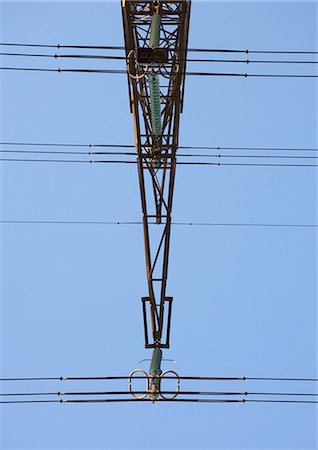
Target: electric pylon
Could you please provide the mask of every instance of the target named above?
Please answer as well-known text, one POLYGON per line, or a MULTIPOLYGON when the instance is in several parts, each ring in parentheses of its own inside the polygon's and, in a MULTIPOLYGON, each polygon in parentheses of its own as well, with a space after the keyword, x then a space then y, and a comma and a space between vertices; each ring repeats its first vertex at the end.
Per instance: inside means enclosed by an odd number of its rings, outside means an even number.
POLYGON ((122 0, 122 11, 124 32, 130 107, 134 123, 134 141, 137 152, 137 160, 142 209, 148 295, 142 298, 145 344, 145 348, 154 348, 150 369, 150 375, 155 377, 150 387, 154 399, 159 388, 158 378, 162 372, 160 367, 162 356, 162 348, 169 348, 172 304, 173 298, 166 295, 171 225, 171 217, 176 166, 176 153, 178 148, 179 122, 183 106, 185 73, 191 0, 162 1, 142 0, 122 0), (159 236, 154 237, 149 226, 153 222, 161 226, 159 236))

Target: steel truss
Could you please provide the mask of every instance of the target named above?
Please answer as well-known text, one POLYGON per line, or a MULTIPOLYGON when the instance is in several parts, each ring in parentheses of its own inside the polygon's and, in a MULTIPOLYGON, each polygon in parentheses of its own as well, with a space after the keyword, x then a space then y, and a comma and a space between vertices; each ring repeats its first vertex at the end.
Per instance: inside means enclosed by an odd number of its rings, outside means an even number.
POLYGON ((160 1, 142 0, 122 0, 122 8, 130 105, 134 123, 134 141, 137 152, 138 171, 142 206, 146 269, 148 285, 148 297, 142 297, 145 332, 145 348, 169 348, 172 297, 166 297, 171 223, 171 216, 176 166, 176 154, 178 146, 179 120, 183 105, 186 58, 191 0, 160 1), (152 19, 155 14, 159 14, 161 19, 159 47, 168 49, 168 59, 165 63, 152 61, 148 64, 137 62, 137 48, 149 48, 152 19), (157 76, 160 87, 160 134, 155 134, 153 130, 149 80, 149 76, 157 76), (152 343, 148 334, 148 325, 149 317, 152 331, 152 343), (148 226, 154 222, 158 225, 158 230, 148 226), (169 310, 164 313, 166 304, 169 310))

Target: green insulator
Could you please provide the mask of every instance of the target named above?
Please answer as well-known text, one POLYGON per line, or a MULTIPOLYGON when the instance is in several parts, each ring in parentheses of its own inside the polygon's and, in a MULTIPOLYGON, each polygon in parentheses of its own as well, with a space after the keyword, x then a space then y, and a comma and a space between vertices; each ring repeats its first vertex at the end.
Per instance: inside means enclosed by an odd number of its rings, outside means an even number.
MULTIPOLYGON (((161 368, 162 354, 162 350, 159 348, 155 348, 153 352, 149 371, 149 375, 152 376, 156 375, 159 378, 162 372, 161 368)), ((151 387, 153 392, 152 397, 154 399, 158 397, 158 395, 160 388, 160 379, 156 378, 154 378, 151 383, 151 387)))
POLYGON ((161 18, 160 14, 156 14, 152 16, 151 26, 150 35, 150 41, 149 46, 152 47, 159 47, 160 37, 160 32, 161 18))
MULTIPOLYGON (((152 130, 155 136, 161 134, 161 115, 160 92, 159 79, 158 75, 149 75, 150 100, 151 118, 152 130)), ((161 16, 157 13, 152 16, 151 26, 150 33, 150 38, 149 47, 159 47, 160 41, 160 36, 161 16)))
POLYGON ((160 376, 162 372, 161 367, 162 354, 162 350, 159 348, 155 348, 153 352, 153 353, 150 366, 150 371, 149 373, 151 377, 153 374, 154 373, 159 376, 160 376))
POLYGON ((149 78, 150 98, 151 120, 152 128, 155 135, 161 134, 161 115, 160 92, 159 79, 158 75, 150 75, 149 78))

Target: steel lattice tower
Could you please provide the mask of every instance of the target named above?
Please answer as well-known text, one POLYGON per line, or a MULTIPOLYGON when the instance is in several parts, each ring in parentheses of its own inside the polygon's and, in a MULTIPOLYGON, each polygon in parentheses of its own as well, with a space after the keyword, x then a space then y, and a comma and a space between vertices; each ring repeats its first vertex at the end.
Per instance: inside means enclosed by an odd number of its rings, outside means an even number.
POLYGON ((134 141, 136 150, 142 209, 148 295, 142 298, 145 340, 145 348, 169 348, 172 298, 166 295, 173 196, 176 167, 176 153, 178 148, 179 122, 183 106, 186 58, 191 0, 162 1, 142 0, 122 0, 122 9, 130 106, 134 124, 134 141), (154 222, 161 225, 159 238, 154 237, 153 227, 148 226, 154 222), (148 333, 151 327, 152 334, 148 333))

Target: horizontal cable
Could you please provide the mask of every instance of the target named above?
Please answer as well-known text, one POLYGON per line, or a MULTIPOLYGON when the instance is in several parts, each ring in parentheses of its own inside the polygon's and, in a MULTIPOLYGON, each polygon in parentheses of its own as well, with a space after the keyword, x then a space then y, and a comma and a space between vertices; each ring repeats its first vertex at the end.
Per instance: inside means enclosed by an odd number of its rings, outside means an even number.
POLYGON ((189 48, 188 51, 191 52, 196 52, 219 53, 234 53, 257 54, 282 54, 293 55, 291 54, 298 55, 314 55, 318 54, 318 52, 316 51, 296 51, 274 50, 260 50, 238 49, 217 49, 197 48, 189 48))
MULTIPOLYGON (((181 380, 193 380, 216 381, 236 381, 234 380, 241 381, 251 380, 258 381, 305 381, 314 382, 318 381, 318 378, 292 378, 254 377, 219 377, 185 376, 177 376, 181 380)), ((90 380, 119 379, 127 379, 131 378, 126 376, 122 377, 123 376, 119 377, 66 377, 68 378, 63 377, 62 380, 90 380)), ((164 379, 176 379, 176 376, 165 376, 164 379)), ((141 379, 145 379, 145 376, 133 376, 134 379, 140 378, 141 379)), ((148 376, 147 378, 152 379, 152 376, 148 376)))
MULTIPOLYGON (((41 403, 110 403, 133 402, 153 402, 153 400, 149 398, 142 399, 142 400, 134 398, 117 398, 113 399, 71 399, 49 400, 16 400, 0 401, 0 404, 4 404, 41 403)), ((177 402, 197 402, 220 403, 241 403, 245 401, 245 399, 241 400, 237 399, 172 399, 156 399, 155 402, 163 402, 161 401, 170 402, 172 401, 177 402)))
MULTIPOLYGON (((0 158, 0 161, 5 162, 17 162, 40 163, 75 163, 98 164, 96 163, 105 164, 137 164, 137 161, 115 160, 76 160, 42 159, 30 159, 8 158, 0 158)), ((318 164, 294 164, 272 163, 234 163, 212 162, 202 162, 192 161, 190 162, 178 161, 174 163, 177 165, 188 165, 211 166, 244 166, 267 167, 318 167, 318 164)), ((164 165, 168 168, 170 168, 170 164, 169 162, 164 165)), ((145 165, 144 168, 148 168, 145 165)))
POLYGON ((0 70, 21 71, 29 71, 50 72, 58 72, 60 73, 64 72, 85 73, 94 73, 115 74, 124 74, 128 73, 124 70, 110 69, 66 69, 60 68, 56 69, 44 68, 38 68, 12 67, 0 67, 0 70))
MULTIPOLYGON (((86 377, 62 377, 64 376, 47 378, 48 377, 33 377, 11 378, 0 378, 0 381, 45 381, 49 380, 70 381, 96 380, 127 380, 132 378, 126 375, 124 376, 108 376, 86 377)), ((213 377, 179 376, 178 379, 197 380, 212 380, 221 381, 225 380, 229 381, 240 380, 245 380, 245 377, 213 377)), ((136 375, 138 376, 133 376, 133 379, 143 379, 147 378, 152 379, 152 376, 140 376, 136 375)), ((176 376, 165 376, 164 379, 176 379, 176 376)))
MULTIPOLYGON (((263 381, 292 381, 313 382, 317 382, 318 378, 307 378, 273 377, 244 377, 246 376, 238 377, 219 377, 197 376, 177 376, 181 380, 194 380, 217 381, 244 381, 248 380, 263 381)), ((132 377, 126 376, 101 376, 95 377, 66 377, 62 376, 58 377, 33 377, 11 378, 0 378, 0 381, 27 381, 50 380, 68 381, 75 380, 128 380, 132 377)), ((152 376, 133 376, 134 379, 143 379, 147 378, 152 379, 152 376)), ((176 379, 176 376, 164 376, 164 379, 176 379)))
POLYGON ((242 77, 246 78, 248 77, 269 78, 318 78, 318 75, 312 75, 290 74, 258 74, 236 73, 227 73, 205 72, 194 72, 189 72, 184 73, 188 76, 214 76, 237 77, 242 77))
MULTIPOLYGON (((186 154, 178 153, 177 156, 180 157, 195 157, 218 158, 246 158, 251 159, 256 158, 261 159, 263 158, 268 159, 270 158, 275 159, 318 159, 318 157, 316 156, 303 156, 295 155, 297 156, 289 155, 244 155, 220 154, 186 154)), ((96 152, 92 154, 104 154, 102 153, 96 152)))
MULTIPOLYGON (((223 158, 243 158, 254 159, 252 158, 261 159, 318 159, 318 156, 307 156, 295 155, 297 156, 289 155, 258 155, 216 154, 199 154, 177 153, 177 157, 190 157, 223 158)), ((0 150, 0 153, 6 153, 13 154, 17 153, 22 154, 48 154, 53 155, 57 154, 66 155, 84 155, 88 156, 93 155, 110 155, 133 156, 138 156, 137 152, 114 152, 104 151, 100 152, 68 151, 51 151, 29 150, 0 150)), ((169 161, 172 155, 170 154, 162 154, 162 159, 166 159, 169 161)), ((152 154, 143 153, 142 156, 146 158, 153 158, 152 154)))
POLYGON ((62 55, 64 54, 44 54, 22 53, 12 53, 0 52, 0 56, 29 57, 53 58, 56 59, 62 58, 75 59, 93 59, 114 60, 126 60, 126 57, 122 56, 96 55, 84 55, 68 54, 62 55))
POLYGON ((27 159, 9 158, 3 159, 5 158, 0 158, 0 161, 15 162, 46 163, 82 163, 89 164, 98 163, 119 164, 137 164, 137 161, 114 160, 95 161, 93 160, 78 160, 50 159, 27 159))
POLYGON ((0 381, 38 381, 55 380, 60 380, 64 379, 61 377, 13 377, 9 378, 0 378, 0 381))
POLYGON ((75 143, 38 143, 30 142, 32 143, 22 142, 0 142, 0 145, 26 146, 34 146, 67 147, 98 147, 119 148, 135 148, 134 145, 122 144, 81 144, 75 143))
POLYGON ((0 150, 0 153, 6 153, 35 154, 48 154, 77 155, 116 155, 133 156, 137 157, 137 152, 107 152, 109 151, 103 152, 95 152, 73 151, 50 151, 30 150, 0 150))
POLYGON ((29 47, 50 48, 71 48, 86 49, 84 48, 91 49, 96 49, 117 50, 124 50, 125 48, 126 47, 120 46, 100 46, 78 45, 71 45, 55 44, 57 45, 51 44, 40 44, 30 43, 32 44, 26 43, 0 43, 0 46, 8 46, 29 47))
POLYGON ((239 399, 192 399, 188 398, 182 399, 178 398, 170 399, 165 399, 159 398, 155 400, 155 401, 149 398, 142 399, 128 398, 117 398, 113 399, 71 399, 49 400, 18 400, 0 401, 1 404, 20 404, 24 403, 28 404, 39 403, 111 403, 134 402, 164 402, 201 403, 246 403, 250 402, 267 403, 286 403, 309 404, 317 404, 318 401, 312 400, 275 400, 239 399))
MULTIPOLYGON (((49 54, 27 53, 16 53, 0 52, 0 56, 27 57, 53 58, 56 59, 64 58, 71 59, 90 59, 113 60, 124 60, 128 59, 124 56, 104 55, 93 55, 85 54, 87 55, 77 54, 49 54)), ((251 64, 255 63, 264 64, 317 64, 318 61, 298 60, 253 60, 245 59, 247 60, 237 59, 198 59, 188 58, 180 61, 192 62, 213 63, 240 63, 251 64)))
MULTIPOLYGON (((62 147, 96 147, 119 148, 135 148, 135 145, 123 144, 104 144, 76 143, 54 143, 14 142, 0 142, 0 145, 25 146, 39 146, 62 147)), ((225 150, 244 150, 251 151, 249 150, 272 151, 318 151, 318 148, 305 148, 301 147, 297 148, 279 147, 234 147, 212 146, 179 146, 178 149, 183 149, 218 150, 216 151, 225 150)))
MULTIPOLYGON (((318 226, 317 224, 290 224, 258 223, 233 223, 199 222, 171 222, 171 225, 180 226, 218 226, 241 227, 284 227, 307 228, 317 228, 318 226)), ((0 223, 5 224, 63 224, 96 225, 141 225, 144 223, 141 221, 69 221, 47 220, 0 220, 0 223)), ((149 225, 161 225, 154 222, 148 222, 149 225)))
POLYGON ((189 62, 216 63, 240 63, 251 64, 255 63, 262 64, 317 64, 318 62, 318 61, 288 60, 253 60, 245 59, 247 60, 225 59, 188 59, 185 61, 189 62))
POLYGON ((9 400, 7 401, 0 401, 0 404, 12 404, 29 403, 29 404, 36 403, 61 403, 61 400, 9 400))
POLYGON ((314 164, 291 164, 269 163, 238 163, 208 162, 187 162, 179 161, 175 164, 182 165, 195 165, 216 166, 264 166, 271 167, 269 166, 276 167, 318 167, 318 165, 314 164))
POLYGON ((193 222, 188 223, 178 222, 172 222, 172 225, 179 225, 200 226, 225 226, 246 227, 301 227, 308 227, 312 228, 318 227, 318 225, 316 224, 284 224, 262 223, 213 223, 203 222, 199 223, 193 222))
MULTIPOLYGON (((47 72, 70 73, 89 73, 112 74, 127 74, 127 70, 115 69, 65 69, 61 68, 55 69, 43 68, 9 67, 0 67, 0 70, 15 71, 47 72)), ((310 74, 312 75, 296 74, 258 74, 236 73, 229 73, 207 72, 185 72, 185 75, 190 76, 200 76, 233 77, 242 77, 247 78, 247 77, 270 78, 318 78, 318 75, 310 74)))
POLYGON ((262 399, 264 400, 254 399, 243 399, 242 401, 248 402, 250 403, 254 402, 255 403, 289 403, 308 404, 317 404, 318 402, 318 401, 314 400, 270 400, 262 399))
MULTIPOLYGON (((239 159, 237 158, 260 159, 318 159, 318 156, 286 155, 241 155, 233 154, 235 155, 211 154, 208 153, 204 154, 179 153, 176 157, 181 158, 215 158, 219 159, 224 158, 232 158, 239 159)), ((94 155, 109 155, 132 156, 138 156, 137 152, 82 152, 78 151, 36 150, 0 150, 0 153, 16 153, 30 155, 83 155, 87 156, 94 155)), ((171 159, 172 155, 163 153, 161 157, 163 161, 165 158, 168 162, 171 159)), ((153 158, 152 154, 144 153, 141 155, 145 158, 153 158)))
MULTIPOLYGON (((318 51, 306 51, 266 50, 259 50, 237 49, 218 49, 196 48, 189 48, 188 51, 191 52, 203 52, 226 53, 239 53, 266 54, 318 54, 318 51)), ((3 46, 35 47, 44 48, 67 48, 90 49, 125 50, 125 46, 111 46, 89 45, 75 45, 51 44, 19 43, 7 43, 1 42, 0 45, 3 46)))
POLYGON ((197 149, 204 150, 202 149, 211 150, 237 150, 252 151, 256 150, 261 151, 318 151, 318 149, 316 148, 298 148, 276 147, 232 147, 210 146, 180 146, 177 148, 182 149, 197 149))
MULTIPOLYGON (((207 391, 179 391, 178 395, 221 396, 243 396, 254 395, 259 396, 263 395, 270 396, 309 396, 313 397, 318 396, 318 393, 308 393, 264 392, 241 392, 207 391)), ((54 396, 52 395, 58 396, 81 395, 85 396, 90 395, 127 395, 131 394, 131 391, 82 391, 76 392, 73 391, 69 392, 39 392, 17 393, 0 393, 0 396, 54 396)), ((175 394, 176 391, 159 390, 161 394, 175 394)), ((133 390, 134 394, 146 394, 146 391, 142 390, 133 390)))
MULTIPOLYGON (((127 399, 69 399, 61 399, 60 402, 63 403, 94 403, 115 402, 119 402, 140 401, 153 402, 153 400, 149 398, 145 398, 141 400, 133 398, 129 398, 127 399)), ((165 399, 159 398, 155 400, 161 402, 165 401, 188 402, 198 402, 221 403, 237 403, 242 402, 246 399, 239 400, 241 399, 182 399, 178 398, 172 399, 165 399)))

